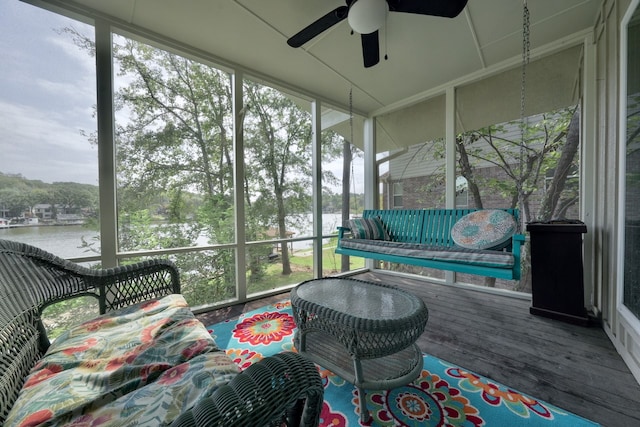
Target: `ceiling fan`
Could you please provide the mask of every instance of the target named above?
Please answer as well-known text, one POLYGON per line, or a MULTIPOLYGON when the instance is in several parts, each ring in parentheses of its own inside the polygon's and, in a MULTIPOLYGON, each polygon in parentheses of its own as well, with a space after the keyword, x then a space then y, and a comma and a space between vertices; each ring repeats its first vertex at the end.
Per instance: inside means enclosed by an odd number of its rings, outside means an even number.
POLYGON ((400 12, 454 18, 465 8, 468 0, 346 0, 346 6, 341 6, 321 17, 288 39, 287 43, 292 47, 299 47, 329 28, 347 18, 353 31, 360 33, 365 67, 371 67, 379 62, 379 50, 378 31, 385 22, 387 12, 400 12))

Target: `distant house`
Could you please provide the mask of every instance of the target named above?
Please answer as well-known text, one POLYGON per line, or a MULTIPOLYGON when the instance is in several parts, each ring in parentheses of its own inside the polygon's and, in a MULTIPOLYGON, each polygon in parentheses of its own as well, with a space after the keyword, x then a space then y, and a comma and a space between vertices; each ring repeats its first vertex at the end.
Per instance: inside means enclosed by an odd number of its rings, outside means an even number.
POLYGON ((33 214, 37 217, 41 219, 47 220, 48 219, 53 219, 54 213, 52 212, 54 212, 53 208, 51 204, 36 204, 33 208, 33 214))

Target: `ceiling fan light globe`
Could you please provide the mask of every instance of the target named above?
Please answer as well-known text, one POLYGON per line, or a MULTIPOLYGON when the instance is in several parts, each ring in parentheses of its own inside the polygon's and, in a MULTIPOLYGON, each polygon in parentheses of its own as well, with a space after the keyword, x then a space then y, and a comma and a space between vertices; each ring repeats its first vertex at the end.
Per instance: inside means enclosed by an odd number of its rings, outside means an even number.
POLYGON ((374 32, 381 28, 384 25, 388 11, 388 4, 386 0, 358 0, 349 7, 348 20, 349 24, 354 31, 363 34, 369 34, 374 32))

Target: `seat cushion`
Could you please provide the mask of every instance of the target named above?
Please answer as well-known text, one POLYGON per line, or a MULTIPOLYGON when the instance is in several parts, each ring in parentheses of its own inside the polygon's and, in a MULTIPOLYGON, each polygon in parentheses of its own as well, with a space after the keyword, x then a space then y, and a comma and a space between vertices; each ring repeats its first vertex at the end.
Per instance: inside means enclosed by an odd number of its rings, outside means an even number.
POLYGON ((451 230, 451 238, 459 247, 470 249, 500 249, 508 244, 511 238, 517 229, 517 224, 513 216, 504 210, 494 210, 489 209, 472 212, 459 219, 454 225, 451 230))
POLYGON ((95 400, 84 406, 79 410, 62 413, 51 410, 52 406, 47 405, 26 418, 27 423, 19 425, 35 425, 31 421, 45 422, 49 425, 63 426, 125 426, 129 427, 140 426, 164 426, 169 424, 183 412, 191 408, 203 398, 211 396, 215 390, 231 381, 237 374, 238 368, 223 351, 217 351, 197 356, 190 360, 165 371, 153 382, 132 391, 112 401, 95 400))
POLYGON ((487 267, 494 267, 511 269, 514 264, 514 257, 512 253, 492 250, 475 250, 457 247, 446 247, 418 244, 398 242, 378 241, 363 239, 344 239, 341 243, 342 248, 375 253, 399 256, 409 258, 413 258, 487 267))
MULTIPOLYGON (((32 369, 6 421, 6 425, 31 425, 28 420, 44 419, 51 425, 66 425, 71 418, 92 414, 96 409, 107 405, 118 406, 117 401, 138 390, 146 396, 169 396, 180 391, 171 389, 179 377, 193 377, 204 364, 215 378, 195 386, 196 390, 179 392, 187 405, 196 396, 210 393, 221 384, 225 384, 237 371, 237 367, 217 346, 202 323, 197 320, 181 295, 171 295, 111 312, 72 328, 56 339, 40 362, 32 369), (148 389, 150 383, 155 386, 148 389)), ((132 407, 130 411, 139 412, 144 408, 132 407)), ((120 421, 114 421, 113 425, 125 425, 120 421)), ((121 401, 131 402, 128 398, 121 401)))

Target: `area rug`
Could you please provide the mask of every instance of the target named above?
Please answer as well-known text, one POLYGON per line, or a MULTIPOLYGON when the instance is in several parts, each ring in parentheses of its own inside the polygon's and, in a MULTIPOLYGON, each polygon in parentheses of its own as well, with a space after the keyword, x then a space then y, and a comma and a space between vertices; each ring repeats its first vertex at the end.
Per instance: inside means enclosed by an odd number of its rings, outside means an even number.
MULTIPOLYGON (((366 426, 442 426, 465 427, 487 426, 492 427, 544 426, 563 427, 599 426, 597 424, 474 373, 424 353, 424 366, 420 376, 413 383, 391 390, 366 390, 367 406, 373 419, 366 426)), ((294 351, 292 340, 296 328, 290 302, 287 300, 246 313, 236 320, 220 323, 207 327, 217 343, 243 370, 262 358, 284 351, 294 351)), ((320 426, 361 426, 358 391, 355 387, 325 369, 318 367, 325 387, 324 401, 320 426)))

